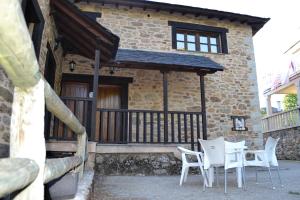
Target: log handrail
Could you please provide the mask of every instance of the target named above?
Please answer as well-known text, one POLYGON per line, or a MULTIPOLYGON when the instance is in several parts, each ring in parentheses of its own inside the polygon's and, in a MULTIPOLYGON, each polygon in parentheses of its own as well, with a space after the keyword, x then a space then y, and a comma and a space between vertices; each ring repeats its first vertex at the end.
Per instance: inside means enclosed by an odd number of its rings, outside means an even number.
POLYGON ((74 115, 64 104, 45 80, 41 80, 43 76, 39 70, 40 68, 37 60, 32 42, 24 17, 20 2, 19 0, 1 0, 0 3, 1 10, 0 15, 1 20, 0 23, 0 63, 3 68, 15 87, 12 116, 19 124, 11 130, 14 136, 20 136, 20 144, 11 145, 11 158, 3 159, 0 160, 0 198, 8 194, 23 188, 16 198, 19 199, 43 199, 43 181, 47 182, 61 176, 76 167, 82 177, 86 152, 87 136, 85 129, 74 115), (32 148, 28 151, 21 151, 31 146, 27 134, 34 123, 36 119, 25 119, 31 122, 30 124, 23 125, 25 120, 18 120, 24 116, 31 116, 31 111, 28 102, 35 103, 33 111, 38 112, 38 116, 42 116, 44 111, 44 99, 48 110, 73 130, 77 135, 78 142, 76 156, 69 158, 64 158, 48 160, 45 162, 44 151, 45 141, 41 131, 41 126, 38 127, 35 144, 39 144, 41 148, 36 150, 37 153, 33 156, 34 161, 25 158, 28 156, 31 158, 32 148), (26 157, 22 159, 12 157, 18 157, 18 156, 26 157), (42 153, 40 149, 44 149, 42 153))
POLYGON ((35 161, 29 159, 23 158, 6 158, 4 159, 0 159, 0 198, 5 196, 13 192, 21 189, 25 187, 35 180, 38 174, 39 168, 35 161))

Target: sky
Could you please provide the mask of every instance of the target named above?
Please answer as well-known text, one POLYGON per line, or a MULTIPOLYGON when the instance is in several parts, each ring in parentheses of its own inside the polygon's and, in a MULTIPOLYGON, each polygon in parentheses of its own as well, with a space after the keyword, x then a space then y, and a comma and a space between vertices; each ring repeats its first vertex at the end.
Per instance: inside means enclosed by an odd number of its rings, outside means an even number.
POLYGON ((279 73, 288 69, 288 62, 284 53, 296 40, 298 36, 300 40, 300 13, 299 9, 300 5, 300 0, 184 0, 186 1, 178 0, 153 0, 155 1, 199 7, 245 14, 261 17, 267 17, 271 19, 253 38, 255 53, 256 64, 258 83, 261 108, 265 106, 265 99, 263 95, 263 91, 265 88, 266 75, 270 73, 279 73))

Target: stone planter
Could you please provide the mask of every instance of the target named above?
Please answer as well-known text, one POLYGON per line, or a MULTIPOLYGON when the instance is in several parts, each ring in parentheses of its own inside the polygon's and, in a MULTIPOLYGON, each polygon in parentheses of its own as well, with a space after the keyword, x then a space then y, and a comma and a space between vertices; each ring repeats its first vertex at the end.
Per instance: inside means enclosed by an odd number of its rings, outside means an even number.
POLYGON ((49 183, 48 182, 49 193, 52 200, 57 200, 70 199, 75 197, 77 190, 79 177, 79 173, 77 172, 69 172, 62 177, 58 179, 54 180, 49 183))

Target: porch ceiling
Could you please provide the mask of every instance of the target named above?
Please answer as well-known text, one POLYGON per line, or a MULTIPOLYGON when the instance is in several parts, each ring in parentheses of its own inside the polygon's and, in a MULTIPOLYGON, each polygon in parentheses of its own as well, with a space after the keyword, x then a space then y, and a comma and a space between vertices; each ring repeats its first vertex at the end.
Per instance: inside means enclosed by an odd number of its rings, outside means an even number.
POLYGON ((116 57, 112 64, 117 67, 132 68, 149 69, 162 70, 183 71, 194 72, 213 73, 217 71, 223 71, 223 66, 215 62, 209 58, 203 56, 193 55, 174 53, 169 53, 148 51, 136 50, 123 49, 119 49, 117 53, 116 57))
POLYGON ((51 0, 51 4, 52 12, 61 40, 63 48, 65 53, 70 53, 79 54, 94 60, 95 55, 95 51, 98 47, 101 52, 101 61, 106 62, 110 60, 115 58, 119 43, 119 37, 110 32, 110 31, 93 20, 87 16, 71 3, 65 0, 51 0))

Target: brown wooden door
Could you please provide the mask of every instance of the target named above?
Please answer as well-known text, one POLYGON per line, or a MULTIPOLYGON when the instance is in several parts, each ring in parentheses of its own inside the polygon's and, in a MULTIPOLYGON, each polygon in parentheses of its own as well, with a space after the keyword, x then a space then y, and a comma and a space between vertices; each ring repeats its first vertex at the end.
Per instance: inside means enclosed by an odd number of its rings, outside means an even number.
MULTIPOLYGON (((61 95, 63 97, 75 97, 74 99, 77 97, 87 98, 88 97, 89 85, 88 83, 72 82, 64 82, 62 86, 62 90, 61 95)), ((78 100, 65 100, 65 103, 70 110, 74 113, 77 118, 83 125, 87 125, 86 122, 88 123, 89 122, 88 117, 88 109, 87 101, 78 100)), ((57 133, 59 138, 68 139, 66 140, 74 139, 75 135, 73 135, 72 131, 67 129, 61 122, 57 123, 57 133)))
MULTIPOLYGON (((96 140, 99 141, 106 143, 111 142, 119 142, 121 139, 122 130, 121 117, 121 113, 115 112, 102 112, 101 117, 100 119, 100 112, 97 112, 96 121, 96 140)), ((98 89, 97 106, 97 108, 104 109, 120 109, 121 107, 121 91, 122 91, 120 86, 105 85, 101 85, 98 89)))

